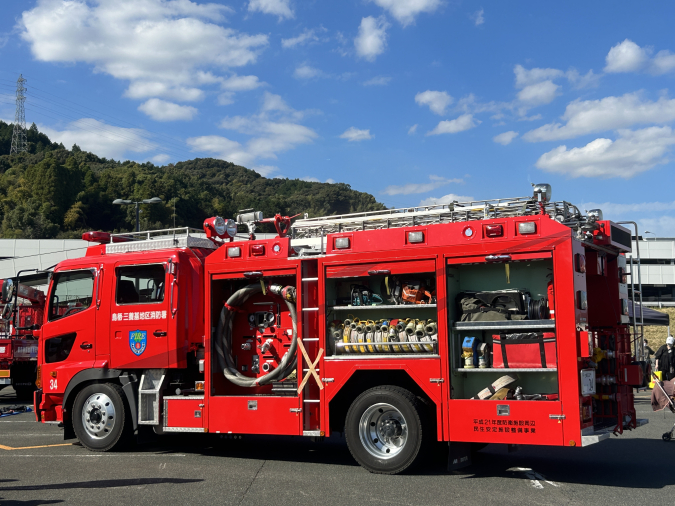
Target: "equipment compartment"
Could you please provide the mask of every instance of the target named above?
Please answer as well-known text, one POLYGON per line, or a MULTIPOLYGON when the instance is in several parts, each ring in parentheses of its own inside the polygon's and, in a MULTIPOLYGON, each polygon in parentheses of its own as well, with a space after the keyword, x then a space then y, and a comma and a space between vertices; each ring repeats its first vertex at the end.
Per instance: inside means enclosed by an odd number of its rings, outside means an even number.
POLYGON ((385 355, 389 356, 438 355, 438 321, 435 264, 435 260, 415 260, 407 262, 391 262, 379 264, 363 264, 326 268, 326 344, 329 356, 337 356, 345 358, 366 358, 385 355))
POLYGON ((504 386, 503 402, 522 400, 556 400, 558 392, 557 355, 557 343, 555 331, 554 307, 549 307, 548 295, 552 292, 553 267, 550 255, 541 254, 544 258, 532 258, 501 263, 481 262, 462 264, 451 264, 447 267, 448 311, 450 329, 451 399, 480 399, 479 395, 505 375, 513 375, 516 379, 504 386), (495 344, 494 335, 526 338, 531 337, 536 344, 507 344, 507 364, 503 361, 500 339, 495 344), (537 364, 532 361, 531 346, 540 346, 538 336, 544 337, 544 368, 540 354, 537 364), (527 352, 519 357, 519 348, 527 352))
MULTIPOLYGON (((211 395, 288 395, 297 396, 296 359, 293 338, 294 316, 283 298, 271 292, 269 287, 276 286, 295 290, 296 276, 280 272, 276 275, 266 275, 262 278, 245 278, 241 275, 225 276, 212 280, 211 291, 212 296, 211 321, 212 378, 211 395), (263 377, 276 370, 290 351, 292 355, 285 369, 289 374, 259 385, 242 386, 224 376, 224 367, 233 375, 235 369, 239 378, 245 380, 263 377), (228 302, 235 293, 247 287, 253 287, 258 292, 241 297, 238 305, 228 307, 228 302), (230 313, 229 324, 221 325, 224 306, 230 313), (226 367, 226 354, 230 358, 232 368, 226 367), (260 284, 262 279, 266 288, 263 294, 260 284)), ((296 307, 294 292, 292 305, 296 307)))

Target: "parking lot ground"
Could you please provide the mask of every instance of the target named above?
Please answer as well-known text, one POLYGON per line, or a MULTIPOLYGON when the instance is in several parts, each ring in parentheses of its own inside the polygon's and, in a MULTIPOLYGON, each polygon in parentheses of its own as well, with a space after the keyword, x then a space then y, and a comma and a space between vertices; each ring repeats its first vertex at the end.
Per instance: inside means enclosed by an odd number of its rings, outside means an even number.
MULTIPOLYGON (((650 419, 649 425, 585 448, 523 447, 516 453, 508 453, 502 445, 491 445, 481 451, 474 465, 456 474, 449 474, 439 457, 411 475, 387 476, 370 474, 354 462, 343 439, 336 436, 316 444, 305 438, 250 436, 234 440, 212 435, 164 436, 154 444, 137 446, 124 452, 95 453, 62 438, 62 430, 56 426, 36 423, 33 412, 0 418, 0 505, 75 504, 213 504, 269 506, 303 505, 384 504, 417 506, 459 504, 502 505, 587 504, 639 505, 648 504, 672 504, 675 493, 675 442, 665 443, 660 437, 675 423, 675 416, 669 412, 652 413, 647 392, 637 396, 638 417, 650 419)), ((0 406, 16 404, 12 389, 0 390, 0 406)))

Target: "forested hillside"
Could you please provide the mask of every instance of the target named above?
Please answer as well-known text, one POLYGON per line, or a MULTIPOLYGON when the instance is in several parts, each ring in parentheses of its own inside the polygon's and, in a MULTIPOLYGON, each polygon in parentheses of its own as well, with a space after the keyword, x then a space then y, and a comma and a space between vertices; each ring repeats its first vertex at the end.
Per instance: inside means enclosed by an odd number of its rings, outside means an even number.
POLYGON ((141 229, 170 227, 174 222, 174 203, 176 226, 190 226, 200 228, 204 219, 210 216, 234 217, 239 209, 254 208, 269 217, 278 212, 287 215, 307 212, 311 216, 378 210, 384 208, 372 195, 352 190, 349 185, 308 182, 296 179, 268 179, 251 170, 217 159, 196 159, 160 167, 150 163, 122 162, 101 158, 74 145, 71 149, 52 142, 33 125, 28 132, 29 152, 9 156, 13 125, 0 121, 0 238, 74 238, 89 230, 128 231, 133 229, 135 221, 134 206, 116 206, 111 203, 116 198, 138 200, 160 196, 163 204, 142 206, 141 229))

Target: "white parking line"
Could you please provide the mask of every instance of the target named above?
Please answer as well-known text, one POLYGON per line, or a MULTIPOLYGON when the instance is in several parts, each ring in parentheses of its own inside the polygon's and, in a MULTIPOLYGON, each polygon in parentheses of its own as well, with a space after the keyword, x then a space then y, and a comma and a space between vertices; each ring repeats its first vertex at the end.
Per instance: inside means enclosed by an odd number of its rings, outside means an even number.
POLYGON ((554 487, 559 488, 558 484, 552 481, 548 480, 542 475, 534 471, 530 468, 515 467, 507 470, 508 471, 515 471, 524 473, 526 478, 530 481, 531 486, 536 489, 545 489, 541 482, 543 481, 554 487))

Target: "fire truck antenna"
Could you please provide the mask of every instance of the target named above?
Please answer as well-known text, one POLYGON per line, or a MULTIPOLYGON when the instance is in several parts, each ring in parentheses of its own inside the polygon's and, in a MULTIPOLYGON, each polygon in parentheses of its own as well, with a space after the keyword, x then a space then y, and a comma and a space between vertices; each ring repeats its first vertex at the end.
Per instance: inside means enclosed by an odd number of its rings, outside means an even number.
POLYGON ((27 151, 26 122, 25 119, 25 102, 26 98, 25 93, 26 89, 24 86, 26 79, 21 76, 17 79, 16 100, 16 109, 11 146, 9 154, 23 152, 27 151))

